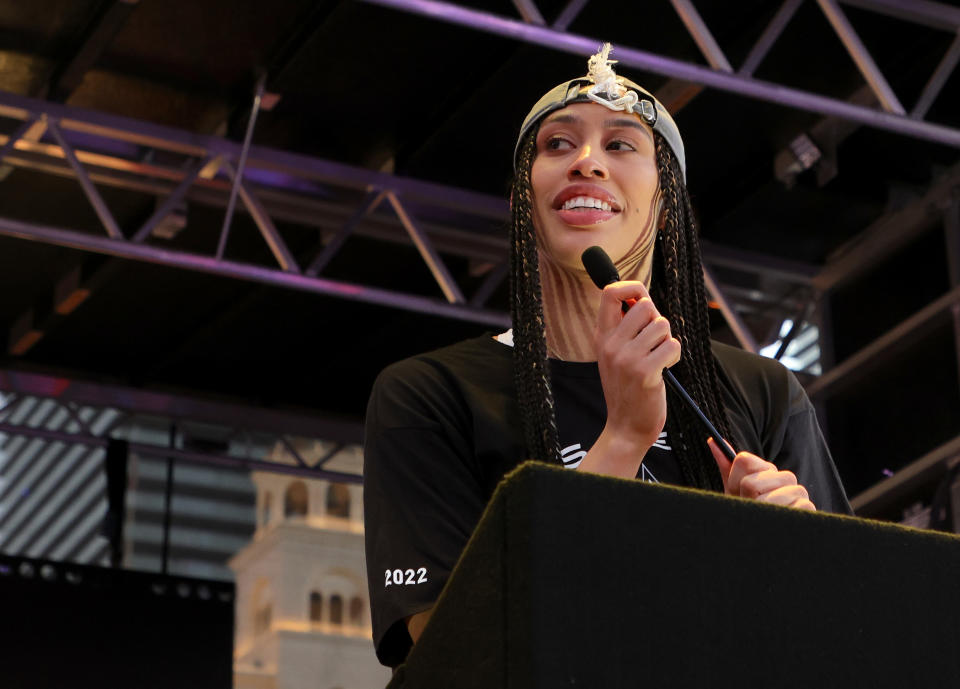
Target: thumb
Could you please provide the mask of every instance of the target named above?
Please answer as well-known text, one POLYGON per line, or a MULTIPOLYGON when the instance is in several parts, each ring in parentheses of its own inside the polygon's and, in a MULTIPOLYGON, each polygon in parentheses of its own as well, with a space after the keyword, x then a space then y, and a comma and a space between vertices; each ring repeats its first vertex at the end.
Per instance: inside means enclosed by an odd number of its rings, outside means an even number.
POLYGON ((720 471, 723 480, 725 485, 731 470, 732 464, 724 454, 714 438, 711 437, 707 439, 707 443, 720 471))

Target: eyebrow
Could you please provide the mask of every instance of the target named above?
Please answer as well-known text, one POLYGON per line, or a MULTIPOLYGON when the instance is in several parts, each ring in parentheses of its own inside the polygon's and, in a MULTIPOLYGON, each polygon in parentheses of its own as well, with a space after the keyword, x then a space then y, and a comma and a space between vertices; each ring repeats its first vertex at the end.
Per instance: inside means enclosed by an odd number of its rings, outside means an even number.
MULTIPOLYGON (((601 125, 605 128, 609 128, 628 127, 637 129, 643 132, 652 142, 652 136, 646 127, 640 121, 633 118, 624 117, 605 120, 601 125)), ((582 118, 575 115, 567 114, 559 114, 547 119, 544 124, 558 123, 579 124, 583 122, 582 118)))

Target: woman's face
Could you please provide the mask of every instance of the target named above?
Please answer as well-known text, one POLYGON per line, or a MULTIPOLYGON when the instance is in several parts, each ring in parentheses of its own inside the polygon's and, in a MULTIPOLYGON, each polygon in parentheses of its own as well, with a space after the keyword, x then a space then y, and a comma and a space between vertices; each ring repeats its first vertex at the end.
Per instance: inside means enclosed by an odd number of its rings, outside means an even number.
POLYGON ((596 103, 576 103, 554 112, 543 121, 537 136, 537 155, 531 168, 531 182, 534 198, 534 222, 541 249, 556 263, 573 270, 583 270, 580 258, 583 251, 593 245, 600 245, 619 266, 626 258, 649 254, 655 238, 658 197, 658 176, 652 130, 636 114, 616 112, 596 103))

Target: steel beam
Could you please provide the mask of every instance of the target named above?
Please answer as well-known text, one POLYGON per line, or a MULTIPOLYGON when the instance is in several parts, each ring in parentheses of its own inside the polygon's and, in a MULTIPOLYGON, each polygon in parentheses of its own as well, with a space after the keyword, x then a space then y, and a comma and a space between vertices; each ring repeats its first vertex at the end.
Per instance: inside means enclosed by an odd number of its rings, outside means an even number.
POLYGON ((243 144, 235 175, 233 175, 233 182, 217 248, 216 257, 219 259, 223 257, 235 208, 236 198, 243 179, 255 124, 263 96, 267 74, 263 71, 257 81, 253 103, 248 121, 243 144))
POLYGON ((75 407, 73 403, 68 401, 61 404, 61 405, 68 413, 75 423, 77 423, 83 433, 91 433, 89 425, 80 417, 79 412, 75 407))
POLYGON ((756 353, 759 349, 757 342, 722 291, 709 269, 704 265, 703 270, 704 280, 709 293, 718 304, 728 324, 742 347, 748 351, 756 353))
POLYGON ((952 32, 960 30, 960 8, 942 3, 925 0, 840 0, 843 4, 887 15, 898 19, 952 32))
MULTIPOLYGON (((205 135, 140 120, 48 102, 0 91, 0 116, 23 120, 46 115, 49 119, 58 121, 61 131, 73 131, 101 138, 115 144, 131 144, 131 159, 120 159, 116 156, 78 153, 79 160, 89 165, 102 165, 129 172, 157 173, 163 179, 182 180, 183 171, 144 163, 133 158, 138 145, 201 159, 210 156, 231 160, 239 159, 241 145, 223 138, 205 135)), ((506 203, 504 199, 435 183, 409 179, 350 165, 289 152, 251 145, 248 166, 282 181, 283 174, 308 182, 316 182, 346 189, 366 190, 371 187, 394 190, 408 199, 428 202, 437 207, 463 211, 498 220, 504 216, 506 203)), ((34 143, 30 150, 63 157, 56 146, 34 143)), ((265 182, 258 177, 256 181, 261 184, 265 182)))
POLYGON ((565 32, 587 4, 589 0, 570 0, 561 11, 551 26, 555 30, 565 32))
POLYGON ((371 190, 354 213, 335 235, 330 239, 324 247, 310 263, 305 271, 306 275, 314 277, 323 271, 359 223, 378 206, 384 197, 384 192, 371 190))
POLYGON ((315 462, 314 468, 319 468, 323 466, 336 456, 340 451, 344 449, 345 445, 341 443, 335 443, 328 451, 315 462))
POLYGON ((866 48, 841 9, 835 0, 817 0, 829 22, 875 94, 885 110, 900 115, 905 115, 905 110, 899 101, 866 48))
POLYGON ((960 58, 960 30, 958 32, 948 49, 928 81, 910 114, 912 118, 922 119, 926 114, 939 94, 960 58))
MULTIPOLYGON (((916 120, 902 115, 854 106, 846 102, 781 85, 714 70, 660 55, 621 46, 617 48, 616 58, 624 65, 695 83, 744 96, 812 112, 836 116, 876 128, 960 148, 960 129, 916 120)), ((597 39, 565 33, 436 0, 362 0, 367 3, 425 16, 446 22, 581 56, 592 54, 600 43, 597 39)))
MULTIPOLYGON (((29 398, 51 399, 60 403, 72 402, 97 408, 110 408, 122 411, 117 418, 122 421, 129 415, 143 415, 195 420, 225 426, 238 426, 248 430, 326 439, 349 444, 360 444, 363 437, 363 425, 357 421, 326 416, 206 399, 202 397, 101 383, 89 382, 73 378, 5 369, 0 369, 0 390, 11 392, 18 403, 29 398)), ((3 409, 8 419, 13 406, 3 409)), ((112 432, 112 426, 103 432, 112 432)))
POLYGON ((284 435, 280 435, 279 440, 284 447, 291 455, 299 466, 304 468, 309 467, 307 463, 296 449, 291 441, 284 435))
POLYGON ((701 239, 702 260, 706 265, 728 268, 753 275, 758 275, 776 279, 786 282, 808 286, 812 285, 813 279, 822 270, 821 266, 742 249, 735 249, 701 239))
MULTIPOLYGON (((261 471, 294 475, 317 479, 351 483, 362 483, 362 475, 340 472, 229 455, 210 454, 142 443, 129 443, 129 452, 141 455, 172 459, 176 461, 231 467, 252 471, 261 471)), ((27 427, 3 422, 0 426, 0 433, 71 444, 75 444, 106 448, 110 439, 94 435, 70 433, 42 428, 27 427)))
POLYGON ((821 395, 828 391, 832 392, 849 385, 885 359, 899 347, 915 340, 937 323, 935 322, 960 301, 960 287, 956 287, 899 324, 813 381, 806 389, 810 397, 821 395))
POLYGON ((690 0, 671 0, 671 3, 704 57, 713 69, 726 72, 732 72, 733 70, 729 62, 700 15, 690 0))
MULTIPOLYGON (((950 284, 952 288, 960 287, 960 195, 946 210, 944 214, 944 236, 950 284)), ((954 303, 951 307, 953 323, 955 353, 957 361, 957 370, 960 375, 960 303, 954 303)))
POLYGON ((188 170, 180 183, 167 197, 164 201, 133 236, 132 241, 139 243, 146 241, 155 227, 167 217, 179 203, 183 201, 189 189, 202 173, 215 160, 209 157, 194 165, 188 170))
POLYGON ((749 53, 743 64, 737 72, 740 76, 751 77, 801 5, 804 0, 785 0, 766 27, 749 53))
POLYGON ((942 211, 960 188, 960 163, 949 169, 937 179, 922 198, 895 212, 879 219, 854 238, 832 253, 823 269, 812 281, 814 287, 823 292, 850 281, 940 222, 942 211))
POLYGON ((38 120, 28 117, 6 140, 6 141, 0 149, 0 163, 4 160, 10 152, 14 150, 16 145, 34 125, 38 120))
POLYGON ((936 481, 948 470, 960 462, 960 435, 931 451, 897 471, 890 477, 870 487, 850 500, 851 506, 859 517, 876 518, 883 512, 924 486, 936 481))
MULTIPOLYGON (((237 184, 241 198, 275 258, 283 271, 297 274, 301 271, 296 260, 277 230, 271 218, 250 186, 241 180, 237 182, 239 176, 229 163, 224 161, 221 166, 232 180, 237 184)), ((217 260, 222 257, 218 253, 217 260)))
POLYGON ((15 393, 12 393, 5 396, 0 396, 0 415, 8 414, 12 411, 13 407, 21 398, 15 393))
POLYGON ((59 102, 64 102, 81 83, 84 76, 95 63, 106 48, 126 22, 129 16, 138 4, 140 0, 109 0, 105 9, 97 8, 98 14, 85 31, 85 35, 69 60, 58 67, 50 79, 45 91, 47 96, 59 102))
POLYGON ((175 251, 48 226, 32 224, 7 218, 0 218, 0 235, 4 235, 162 265, 357 301, 498 327, 509 327, 509 315, 489 310, 476 309, 460 304, 449 304, 434 299, 355 284, 307 276, 295 273, 225 260, 218 261, 212 257, 175 251))
POLYGON ((470 300, 470 304, 475 307, 483 307, 495 291, 507 276, 509 272, 510 265, 510 261, 503 261, 498 265, 494 266, 473 295, 470 300))
POLYGON ((459 287, 426 235, 416 224, 406 210, 394 192, 386 191, 386 197, 414 242, 421 256, 426 263, 448 301, 453 304, 463 304, 465 299, 459 287))
MULTIPOLYGON (((182 168, 172 168, 153 164, 128 162, 124 159, 77 151, 78 160, 96 162, 89 176, 94 183, 161 196, 170 196, 175 190, 162 180, 183 180, 190 172, 182 168)), ((350 213, 344 204, 327 200, 319 196, 311 197, 302 193, 288 192, 285 188, 258 186, 257 193, 271 216, 288 222, 325 229, 350 213)), ((446 252, 487 261, 499 261, 506 252, 506 240, 496 234, 486 234, 455 229, 451 220, 442 225, 435 222, 422 224, 437 247, 446 252)), ((427 187, 435 187, 434 193, 447 194, 447 198, 460 196, 464 204, 455 211, 501 222, 509 215, 506 199, 455 188, 423 183, 427 187)), ((188 200, 214 206, 224 207, 229 187, 222 179, 209 179, 221 162, 221 156, 213 156, 187 193, 188 200)), ((60 176, 76 179, 73 169, 61 162, 62 153, 58 147, 44 145, 42 151, 35 154, 12 153, 9 162, 18 166, 60 176), (46 162, 51 155, 54 162, 46 162)), ((371 218, 364 225, 363 234, 382 241, 403 242, 409 240, 398 219, 385 216, 371 218)), ((393 187, 410 188, 413 196, 429 191, 419 187, 420 181, 395 177, 400 183, 393 187)), ((444 198, 439 198, 435 206, 444 208, 444 198)))
POLYGON ((78 181, 109 236, 115 239, 122 238, 123 234, 105 203, 93 184, 88 174, 79 161, 73 149, 63 136, 57 123, 51 120, 47 123, 49 130, 58 143, 66 159, 76 175, 78 181))
POLYGON ((0 181, 4 180, 10 173, 14 167, 1 162, 15 148, 20 141, 29 142, 36 142, 40 140, 47 129, 47 118, 41 115, 39 118, 28 118, 13 132, 0 150, 0 181))
POLYGON ((525 22, 542 26, 546 26, 546 21, 533 0, 511 0, 525 22))

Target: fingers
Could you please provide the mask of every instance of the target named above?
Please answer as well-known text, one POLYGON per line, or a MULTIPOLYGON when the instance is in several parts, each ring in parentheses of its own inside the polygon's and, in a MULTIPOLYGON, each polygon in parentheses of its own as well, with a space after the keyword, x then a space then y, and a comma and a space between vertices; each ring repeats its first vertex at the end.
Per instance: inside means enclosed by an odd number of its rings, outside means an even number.
POLYGON ((719 468, 725 487, 731 470, 732 464, 727 458, 716 441, 711 436, 707 441, 710 450, 719 468))
POLYGON ((746 476, 770 470, 777 471, 776 466, 771 463, 764 460, 757 456, 747 452, 739 452, 733 461, 730 473, 725 484, 727 493, 733 495, 742 496, 741 483, 746 476))
POLYGON ((610 335, 621 323, 624 319, 622 308, 622 302, 633 299, 639 302, 630 308, 631 320, 636 321, 636 329, 633 334, 639 331, 643 326, 657 315, 656 310, 643 283, 635 281, 624 281, 611 284, 603 289, 598 315, 598 333, 602 336, 610 335))
POLYGON ((796 475, 789 471, 781 471, 773 464, 755 455, 745 452, 738 453, 732 463, 724 456, 719 446, 713 438, 709 438, 707 442, 724 480, 725 493, 758 500, 762 502, 812 511, 817 511, 814 503, 810 500, 807 489, 798 483, 796 475))
POLYGON ((793 507, 813 511, 817 510, 814 505, 809 499, 809 496, 805 488, 801 485, 788 485, 776 489, 767 493, 762 494, 756 498, 763 502, 789 507, 793 507))
POLYGON ((798 486, 796 476, 790 471, 779 471, 774 468, 744 476, 740 483, 740 495, 749 498, 756 498, 781 488, 798 486))
POLYGON ((650 294, 643 283, 638 281, 627 280, 608 284, 603 290, 603 299, 610 299, 619 302, 625 301, 629 299, 634 299, 639 300, 645 298, 649 298, 650 294))

